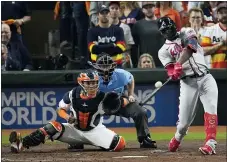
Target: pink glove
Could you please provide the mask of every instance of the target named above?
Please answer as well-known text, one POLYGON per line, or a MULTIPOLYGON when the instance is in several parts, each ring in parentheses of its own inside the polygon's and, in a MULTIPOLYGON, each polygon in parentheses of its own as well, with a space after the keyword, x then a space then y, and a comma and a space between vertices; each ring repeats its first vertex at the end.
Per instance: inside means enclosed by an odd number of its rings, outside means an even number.
POLYGON ((166 66, 167 71, 167 75, 172 78, 174 70, 174 64, 170 64, 166 66))
POLYGON ((172 80, 176 80, 180 79, 181 73, 182 75, 182 65, 179 63, 175 63, 173 72, 172 77, 171 75, 172 80))

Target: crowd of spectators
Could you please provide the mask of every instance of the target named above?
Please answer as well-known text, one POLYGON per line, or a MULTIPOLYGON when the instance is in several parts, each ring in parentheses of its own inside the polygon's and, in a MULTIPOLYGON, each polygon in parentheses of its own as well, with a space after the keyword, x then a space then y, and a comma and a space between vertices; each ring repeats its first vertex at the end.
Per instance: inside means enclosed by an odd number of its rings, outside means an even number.
MULTIPOLYGON (((89 61, 95 62, 98 56, 103 52, 109 53, 117 64, 119 68, 158 68, 162 66, 158 58, 158 51, 166 41, 158 30, 157 21, 160 17, 169 16, 176 24, 178 31, 183 27, 191 27, 196 31, 200 45, 204 48, 205 58, 208 68, 227 68, 226 27, 227 29, 227 3, 215 1, 206 2, 170 1, 150 2, 122 1, 113 1, 77 2, 61 1, 56 3, 54 10, 54 19, 60 22, 60 44, 61 52, 57 60, 62 61, 60 69, 67 69, 67 64, 71 61, 71 63, 78 64, 78 59, 80 63, 80 67, 72 66, 68 69, 81 68, 86 68, 86 62, 89 61)), ((25 71, 32 70, 31 56, 23 42, 23 26, 31 20, 31 12, 25 2, 16 2, 4 1, 2 5, 2 71, 11 70, 23 70, 25 71)))
POLYGON ((11 70, 16 71, 29 71, 33 69, 31 56, 23 42, 23 36, 24 32, 23 28, 24 24, 25 24, 31 20, 31 12, 27 6, 25 2, 4 1, 0 3, 2 4, 1 11, 2 12, 1 17, 2 22, 1 29, 1 34, 2 58, 1 67, 2 71, 7 71, 11 70))

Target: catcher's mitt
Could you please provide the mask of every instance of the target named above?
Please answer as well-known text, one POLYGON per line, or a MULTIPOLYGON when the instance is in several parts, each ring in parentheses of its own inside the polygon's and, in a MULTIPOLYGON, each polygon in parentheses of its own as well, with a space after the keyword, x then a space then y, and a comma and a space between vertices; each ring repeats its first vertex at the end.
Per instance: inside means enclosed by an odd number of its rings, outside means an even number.
POLYGON ((122 99, 117 93, 113 92, 110 92, 106 94, 103 100, 103 112, 104 110, 105 114, 110 115, 116 114, 119 110, 121 107, 122 103, 122 99))

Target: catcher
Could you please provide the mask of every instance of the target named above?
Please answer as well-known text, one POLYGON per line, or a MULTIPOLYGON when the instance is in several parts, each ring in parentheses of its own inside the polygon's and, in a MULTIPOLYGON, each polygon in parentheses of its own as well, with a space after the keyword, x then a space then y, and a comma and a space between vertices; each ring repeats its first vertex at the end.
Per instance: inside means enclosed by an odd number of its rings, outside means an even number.
POLYGON ((59 103, 59 107, 57 110, 58 115, 62 118, 66 119, 69 123, 60 123, 56 121, 50 122, 43 127, 38 129, 30 134, 22 138, 20 134, 15 131, 11 132, 9 139, 11 146, 11 152, 17 153, 25 149, 33 146, 37 146, 41 143, 45 143, 45 139, 57 140, 65 143, 72 144, 79 144, 77 145, 85 144, 97 146, 106 150, 113 151, 122 151, 125 147, 125 139, 114 132, 106 128, 102 123, 103 119, 102 115, 105 113, 101 107, 105 107, 105 103, 110 101, 112 96, 115 104, 112 108, 118 109, 118 107, 124 106, 124 99, 115 93, 106 94, 98 90, 99 78, 96 72, 92 71, 82 72, 78 77, 77 80, 80 86, 76 87, 70 91, 65 94, 63 98, 59 103), (67 114, 68 109, 71 111, 72 115, 67 114))
POLYGON ((140 144, 140 148, 157 148, 156 141, 151 140, 149 131, 147 114, 145 109, 138 104, 133 95, 134 95, 134 88, 135 84, 134 82, 134 78, 132 74, 125 70, 116 68, 116 64, 108 54, 104 53, 97 58, 97 63, 92 66, 97 70, 100 77, 99 87, 100 91, 107 93, 109 92, 113 92, 113 91, 117 93, 124 98, 125 103, 120 107, 114 107, 114 103, 115 101, 110 98, 108 102, 106 99, 103 103, 105 111, 107 115, 114 115, 129 118, 131 117, 134 121, 137 132, 138 140, 140 144), (125 90, 127 90, 128 94, 126 95, 124 94, 125 90))

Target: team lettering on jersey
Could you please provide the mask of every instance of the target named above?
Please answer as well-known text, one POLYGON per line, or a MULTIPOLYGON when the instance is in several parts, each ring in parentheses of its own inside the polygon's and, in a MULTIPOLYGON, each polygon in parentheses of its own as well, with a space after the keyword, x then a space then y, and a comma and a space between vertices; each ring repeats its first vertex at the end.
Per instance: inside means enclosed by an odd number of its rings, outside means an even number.
POLYGON ((108 43, 115 42, 116 41, 116 37, 115 36, 109 37, 105 36, 105 37, 98 36, 98 43, 108 43))
POLYGON ((180 54, 183 50, 183 49, 180 45, 176 44, 173 45, 175 46, 171 46, 170 49, 170 54, 174 57, 176 57, 180 55, 180 54))
POLYGON ((213 36, 213 42, 216 42, 217 43, 221 41, 219 37, 213 36))

